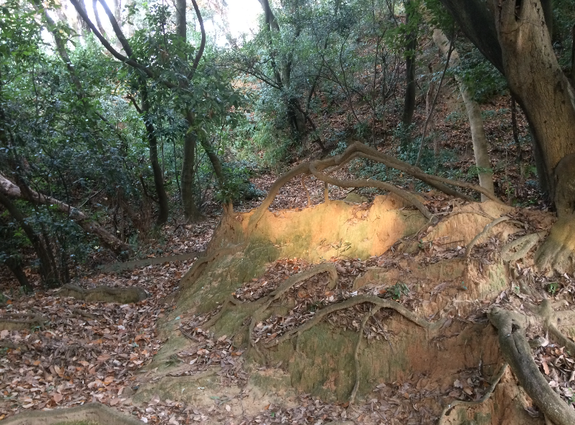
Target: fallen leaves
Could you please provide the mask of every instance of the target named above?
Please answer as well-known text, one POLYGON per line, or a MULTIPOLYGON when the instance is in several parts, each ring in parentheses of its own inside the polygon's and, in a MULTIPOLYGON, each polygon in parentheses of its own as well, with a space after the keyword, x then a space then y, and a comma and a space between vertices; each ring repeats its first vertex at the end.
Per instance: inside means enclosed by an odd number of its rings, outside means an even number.
POLYGON ((104 284, 111 286, 138 285, 148 291, 152 297, 140 303, 123 305, 103 303, 89 303, 71 298, 62 298, 55 296, 54 291, 38 292, 30 297, 15 298, 0 311, 0 316, 33 314, 47 318, 45 325, 16 330, 0 330, 0 371, 0 416, 8 416, 24 409, 36 409, 71 406, 97 401, 117 407, 123 410, 133 408, 125 404, 127 399, 125 389, 134 386, 135 375, 141 367, 149 363, 161 345, 156 333, 156 321, 165 314, 166 306, 161 300, 174 291, 178 281, 174 277, 190 266, 187 262, 178 264, 169 263, 146 267, 119 275, 102 273, 83 280, 81 284, 87 287, 104 284))

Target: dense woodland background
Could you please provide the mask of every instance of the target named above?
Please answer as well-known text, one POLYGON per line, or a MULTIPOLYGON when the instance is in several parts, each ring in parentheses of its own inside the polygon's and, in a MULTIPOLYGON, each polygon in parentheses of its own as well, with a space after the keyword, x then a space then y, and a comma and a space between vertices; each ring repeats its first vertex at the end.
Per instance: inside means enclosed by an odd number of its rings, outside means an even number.
MULTIPOLYGON (((482 173, 493 179, 494 194, 511 205, 546 207, 548 202, 538 186, 531 137, 520 109, 510 98, 504 78, 463 35, 461 30, 437 0, 263 1, 259 30, 238 39, 226 33, 228 15, 223 1, 84 2, 28 1, 7 0, 0 5, 0 258, 3 280, 16 279, 23 290, 64 285, 99 264, 147 255, 148 242, 161 240, 180 226, 219 214, 223 205, 247 209, 266 194, 255 182, 280 173, 299 160, 339 154, 351 143, 358 140, 431 173, 476 183, 482 173), (475 163, 467 110, 460 95, 464 87, 468 98, 480 105, 481 126, 486 130, 487 163, 475 163), (447 41, 441 50, 434 33, 441 32, 447 41)), ((552 35, 554 49, 565 73, 571 75, 574 11, 570 0, 554 1, 552 35)), ((407 189, 425 190, 424 185, 393 169, 364 160, 355 160, 348 170, 355 176, 394 182, 407 189)), ((362 195, 373 196, 376 190, 364 189, 362 195)))

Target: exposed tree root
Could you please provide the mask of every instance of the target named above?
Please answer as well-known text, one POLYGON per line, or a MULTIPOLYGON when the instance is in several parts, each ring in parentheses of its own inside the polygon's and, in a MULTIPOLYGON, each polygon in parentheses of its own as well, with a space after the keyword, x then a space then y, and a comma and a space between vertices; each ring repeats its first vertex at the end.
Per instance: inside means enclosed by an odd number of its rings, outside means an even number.
POLYGON ((356 398, 357 393, 359 389, 360 383, 360 371, 359 352, 364 331, 366 325, 370 318, 374 316, 378 312, 381 307, 376 305, 370 312, 365 315, 362 321, 358 335, 358 340, 355 349, 354 353, 355 373, 355 382, 354 386, 350 395, 349 402, 350 405, 354 403, 356 398))
POLYGON ((473 248, 479 241, 483 237, 492 229, 499 224, 504 222, 511 221, 511 222, 520 225, 525 224, 515 220, 513 220, 507 216, 502 216, 498 218, 487 224, 481 232, 475 236, 467 246, 466 251, 465 258, 468 259, 471 252, 473 248))
POLYGON ((571 355, 575 355, 575 343, 564 335, 555 325, 556 320, 556 314, 553 310, 551 304, 548 299, 544 299, 541 304, 538 310, 538 314, 539 314, 547 331, 550 333, 553 338, 560 346, 564 346, 571 355))
POLYGON ((509 216, 502 216, 487 224, 481 232, 474 237, 466 247, 466 251, 465 258, 468 259, 471 252, 473 248, 478 242, 481 238, 485 236, 491 229, 500 223, 510 220, 509 216))
POLYGON ((431 323, 412 312, 399 303, 374 296, 366 295, 360 295, 335 304, 330 305, 318 311, 312 319, 306 322, 297 328, 290 330, 275 340, 265 345, 267 348, 275 346, 296 335, 298 335, 308 330, 323 320, 327 316, 333 312, 349 308, 362 303, 370 303, 381 308, 393 309, 408 320, 423 328, 428 331, 432 331, 438 328, 443 323, 442 321, 431 323))
POLYGON ((387 183, 369 180, 352 180, 346 182, 328 177, 323 171, 337 167, 359 157, 382 163, 389 167, 397 169, 423 181, 433 187, 447 194, 471 201, 471 197, 451 188, 449 185, 474 190, 497 202, 502 202, 490 192, 480 186, 439 177, 426 174, 420 169, 376 150, 361 143, 357 142, 349 146, 341 155, 319 160, 303 163, 278 178, 269 191, 267 196, 251 217, 248 228, 248 234, 254 229, 264 213, 269 207, 275 198, 281 187, 294 177, 312 174, 317 178, 327 183, 344 187, 378 187, 395 193, 406 201, 420 210, 424 216, 431 220, 432 215, 422 203, 412 194, 387 183))
POLYGON ((328 285, 328 289, 334 289, 337 282, 338 277, 335 265, 332 263, 322 263, 305 271, 292 276, 287 279, 275 290, 268 296, 269 302, 265 308, 266 308, 274 301, 278 299, 287 291, 298 283, 317 275, 326 272, 329 274, 330 282, 328 285))
POLYGON ((265 312, 270 305, 281 297, 284 293, 297 284, 316 275, 326 272, 329 274, 330 280, 328 288, 333 289, 337 282, 337 272, 334 264, 330 263, 322 263, 305 271, 289 277, 277 288, 266 297, 255 302, 261 303, 261 305, 253 314, 249 325, 248 336, 251 346, 261 358, 265 359, 265 357, 253 339, 253 332, 256 324, 264 318, 265 312))
POLYGON ((499 336, 499 344, 505 358, 519 382, 536 405, 542 411, 546 418, 556 425, 570 425, 575 424, 575 410, 571 409, 550 387, 533 360, 531 350, 526 339, 524 330, 526 321, 525 317, 494 306, 488 314, 490 322, 497 328, 499 336))
POLYGON ((482 404, 490 398, 504 374, 507 369, 508 364, 503 364, 495 378, 486 392, 479 400, 471 402, 457 400, 451 403, 445 407, 440 416, 438 423, 438 425, 447 425, 447 417, 451 415, 454 409, 457 410, 466 410, 482 404))
POLYGON ((572 273, 575 269, 575 214, 560 217, 552 227, 549 235, 547 239, 541 246, 536 253, 536 264, 541 271, 550 274, 555 271, 562 273, 572 273))
POLYGON ((313 163, 310 163, 309 169, 316 178, 323 181, 327 184, 331 184, 340 187, 374 187, 393 193, 397 195, 415 207, 429 220, 438 221, 416 196, 409 192, 388 183, 373 180, 357 179, 345 181, 331 177, 316 170, 313 163))
POLYGON ((66 284, 58 291, 58 295, 62 297, 71 297, 89 302, 108 302, 125 304, 138 302, 142 301, 148 297, 147 293, 140 287, 117 287, 99 286, 95 288, 86 290, 76 285, 70 284, 66 284))
POLYGON ((81 406, 72 408, 47 411, 34 411, 22 413, 1 422, 4 425, 48 425, 59 424, 63 425, 67 424, 88 423, 96 425, 112 424, 116 425, 141 425, 144 423, 134 418, 120 413, 104 405, 97 403, 91 403, 81 406))
POLYGON ((511 263, 515 262, 520 259, 524 258, 531 249, 543 238, 544 234, 543 232, 538 232, 540 233, 535 233, 526 235, 515 240, 507 244, 502 248, 501 253, 501 257, 503 261, 507 263, 511 263))
POLYGON ((48 320, 47 318, 38 313, 7 313, 0 316, 0 330, 17 330, 28 329, 35 326, 43 326, 48 320))

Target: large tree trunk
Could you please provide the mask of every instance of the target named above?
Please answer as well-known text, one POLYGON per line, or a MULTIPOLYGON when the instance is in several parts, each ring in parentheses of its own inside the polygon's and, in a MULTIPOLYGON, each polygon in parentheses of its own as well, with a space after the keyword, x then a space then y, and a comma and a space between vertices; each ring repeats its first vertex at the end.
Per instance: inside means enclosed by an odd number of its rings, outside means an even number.
POLYGON ((568 80, 561 70, 552 47, 550 35, 545 22, 544 12, 539 1, 521 2, 518 8, 515 1, 506 0, 494 8, 496 28, 502 49, 503 68, 510 88, 525 112, 541 154, 541 161, 538 163, 541 183, 555 201, 559 215, 573 212, 569 206, 575 197, 575 192, 572 184, 565 184, 574 180, 575 169, 562 173, 555 173, 555 169, 563 158, 575 152, 575 96, 568 80), (556 191, 560 186, 563 193, 556 191), (563 192, 571 189, 570 193, 563 192))
POLYGON ((575 152, 575 94, 567 79, 561 70, 553 51, 547 21, 551 22, 551 0, 534 0, 530 2, 520 2, 516 0, 491 0, 487 3, 482 0, 441 0, 460 25, 463 31, 485 56, 492 63, 506 76, 511 92, 523 109, 529 122, 535 141, 536 157, 541 185, 555 203, 560 216, 570 213, 573 209, 569 206, 575 198, 575 176, 573 171, 559 173, 556 168, 562 159, 575 152))
POLYGON ((535 153, 541 186, 550 196, 556 206, 559 218, 546 241, 540 248, 536 257, 539 268, 545 271, 569 272, 575 270, 575 150, 575 96, 573 89, 560 67, 552 47, 551 37, 546 22, 550 22, 551 0, 533 0, 528 2, 515 0, 490 0, 487 4, 482 0, 441 0, 459 23, 468 37, 480 50, 506 77, 512 94, 524 110, 535 140, 535 153))
MULTIPOLYGON (((475 159, 480 185, 494 195, 493 174, 491 168, 487 142, 481 114, 481 109, 478 103, 474 100, 472 95, 469 91, 466 84, 460 76, 455 73, 455 78, 458 84, 465 105, 469 120, 475 159)), ((447 58, 448 57, 449 47, 449 41, 443 32, 436 28, 433 33, 433 40, 447 58)), ((450 55, 452 67, 458 68, 460 62, 458 53, 454 48, 450 55)), ((480 198, 483 201, 489 200, 483 193, 480 198)))

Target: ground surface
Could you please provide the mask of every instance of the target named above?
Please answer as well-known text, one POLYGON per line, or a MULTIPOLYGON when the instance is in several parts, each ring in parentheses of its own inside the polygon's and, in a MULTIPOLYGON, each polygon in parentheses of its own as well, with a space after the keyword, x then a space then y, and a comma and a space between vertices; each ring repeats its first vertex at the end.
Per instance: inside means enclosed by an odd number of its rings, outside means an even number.
MULTIPOLYGON (((359 259, 345 257, 346 241, 319 241, 325 252, 341 252, 340 256, 324 258, 323 263, 336 270, 337 284, 333 284, 326 273, 315 273, 291 286, 253 326, 238 306, 256 309, 287 280, 312 270, 315 264, 303 255, 285 256, 266 263, 259 272, 229 292, 236 306, 207 309, 210 298, 197 298, 204 308, 182 298, 177 286, 193 264, 197 254, 205 251, 219 218, 192 225, 175 223, 162 230, 163 240, 146 240, 137 261, 119 265, 98 257, 90 270, 79 270, 74 283, 86 289, 101 285, 116 287, 137 286, 147 290, 149 298, 136 304, 95 303, 59 297, 56 291, 38 291, 31 297, 20 295, 16 285, 2 270, 0 288, 7 300, 0 308, 4 328, 0 328, 0 420, 31 410, 64 408, 97 401, 149 424, 221 423, 226 424, 287 423, 436 424, 446 407, 492 395, 507 411, 516 412, 504 400, 526 399, 513 417, 498 416, 499 424, 542 424, 541 414, 517 388, 514 376, 504 369, 494 330, 485 313, 491 304, 522 310, 549 297, 555 309, 568 311, 574 301, 575 287, 572 276, 543 277, 533 270, 532 251, 524 258, 509 265, 500 262, 503 245, 525 234, 550 230, 551 214, 529 209, 510 209, 505 215, 519 223, 519 231, 498 237, 490 234, 467 251, 472 235, 462 236, 453 229, 474 229, 478 233, 494 218, 486 213, 461 214, 462 202, 433 192, 424 197, 428 208, 445 223, 450 214, 458 220, 432 238, 434 229, 426 226, 414 237, 401 239, 388 252, 359 259), (435 336, 423 345, 428 335, 399 313, 365 303, 335 311, 313 330, 274 346, 275 342, 312 320, 317 311, 359 296, 373 297, 405 307, 430 323, 442 323, 435 336), (491 395, 491 385, 502 370, 500 383, 491 395), (489 287, 497 277, 505 276, 498 287, 489 287), (343 362, 337 364, 334 355, 343 353, 343 362), (322 346, 314 345, 317 340, 328 341, 322 346), (320 375, 320 385, 311 384, 320 375), (250 327, 253 335, 242 335, 250 327)), ((533 170, 513 159, 530 157, 530 146, 511 143, 510 112, 504 99, 484 106, 498 196, 510 205, 543 207, 534 182, 533 170)), ((575 361, 563 347, 554 343, 540 327, 531 326, 528 333, 539 370, 568 404, 574 400, 575 361)), ((453 149, 460 160, 451 167, 464 177, 473 163, 465 117, 459 108, 446 101, 440 104, 431 133, 444 149, 453 149)), ((284 186, 271 206, 278 219, 324 202, 323 183, 308 177, 304 185, 297 179, 284 186)), ((214 260, 214 282, 226 281, 225 270, 241 263, 242 252, 214 260)), ((255 186, 267 191, 276 179, 270 175, 254 178, 255 186)), ((330 187, 330 199, 344 199, 349 191, 330 187)), ((259 199, 236 206, 236 211, 248 211, 260 203, 259 199)), ((360 204, 354 207, 358 221, 370 205, 360 204)), ((458 424, 453 415, 444 418, 443 424, 458 424)), ((337 177, 350 177, 350 173, 342 168, 337 177)), ((520 135, 525 135, 525 123, 520 119, 520 135)), ((420 114, 415 117, 420 125, 426 118, 420 114)), ((491 404, 486 407, 492 415, 497 409, 491 404)), ((415 189, 413 181, 402 186, 415 189)))
MULTIPOLYGON (((337 286, 330 286, 325 274, 315 274, 287 290, 283 299, 291 309, 288 315, 274 314, 253 325, 254 344, 269 344, 309 320, 315 310, 362 294, 396 302, 431 322, 440 310, 445 331, 433 340, 437 357, 430 358, 424 345, 407 352, 400 350, 402 334, 422 338, 408 321, 393 316, 388 309, 372 314, 365 303, 332 314, 323 326, 344 332, 349 343, 344 348, 353 352, 360 331, 366 352, 372 347, 389 346, 388 355, 408 355, 412 364, 410 373, 395 373, 395 379, 362 381, 357 396, 350 400, 352 377, 346 385, 336 374, 326 380, 318 392, 302 379, 297 383, 292 372, 271 350, 267 362, 252 363, 254 352, 231 335, 204 326, 218 311, 178 313, 178 284, 195 259, 159 263, 153 259, 92 273, 74 282, 87 289, 98 285, 143 287, 151 297, 136 304, 88 303, 71 298, 60 298, 55 291, 39 291, 32 297, 23 297, 5 286, 8 301, 0 310, 2 318, 14 319, 15 324, 0 331, 1 418, 30 410, 76 406, 97 401, 151 424, 213 423, 246 424, 257 423, 322 423, 326 422, 418 424, 437 423, 444 407, 456 401, 480 401, 502 364, 493 328, 489 325, 485 313, 491 303, 521 306, 527 296, 516 289, 522 284, 531 288, 533 301, 548 296, 570 305, 575 288, 569 275, 550 280, 534 273, 529 258, 514 266, 511 283, 494 291, 483 301, 476 301, 480 289, 468 287, 473 279, 480 281, 497 263, 503 242, 491 236, 476 245, 468 259, 467 241, 449 240, 450 230, 438 237, 446 243, 425 242, 434 229, 429 227, 416 237, 399 241, 390 252, 361 260, 335 257, 328 261, 338 273, 337 286), (45 322, 33 326, 16 322, 32 315, 44 317, 45 322), (465 265, 469 258, 475 264, 471 278, 465 265), (181 337, 166 338, 169 326, 181 337), (473 344, 483 345, 481 357, 473 357, 479 348, 473 344), (463 342, 457 336, 467 334, 463 342), (324 396, 331 392, 339 397, 324 396)), ((247 304, 263 299, 291 277, 310 270, 314 266, 301 257, 281 258, 266 265, 263 275, 243 283, 234 293, 235 300, 247 304)), ((546 342, 539 344, 534 352, 541 371, 567 400, 573 400, 574 360, 559 346, 546 342)), ((161 254, 181 255, 203 251, 216 223, 212 221, 176 229, 161 254)), ((510 209, 506 214, 525 225, 520 234, 548 229, 553 219, 546 213, 510 209)), ((444 217, 464 204, 431 193, 426 203, 444 217)), ((302 208, 307 202, 307 195, 296 185, 275 204, 302 208)), ((307 186, 316 205, 322 198, 322 184, 310 182, 307 186)), ((366 367, 379 370, 385 362, 376 355, 366 367)), ((535 340, 547 337, 540 329, 532 328, 530 337, 535 340)), ((508 371, 501 382, 515 383, 508 371)), ((455 226, 466 227, 477 220, 463 221, 455 226)), ((302 365, 311 373, 319 364, 302 365)), ((353 372, 353 362, 341 369, 353 372)), ((532 408, 532 414, 537 422, 537 409, 532 408)))

